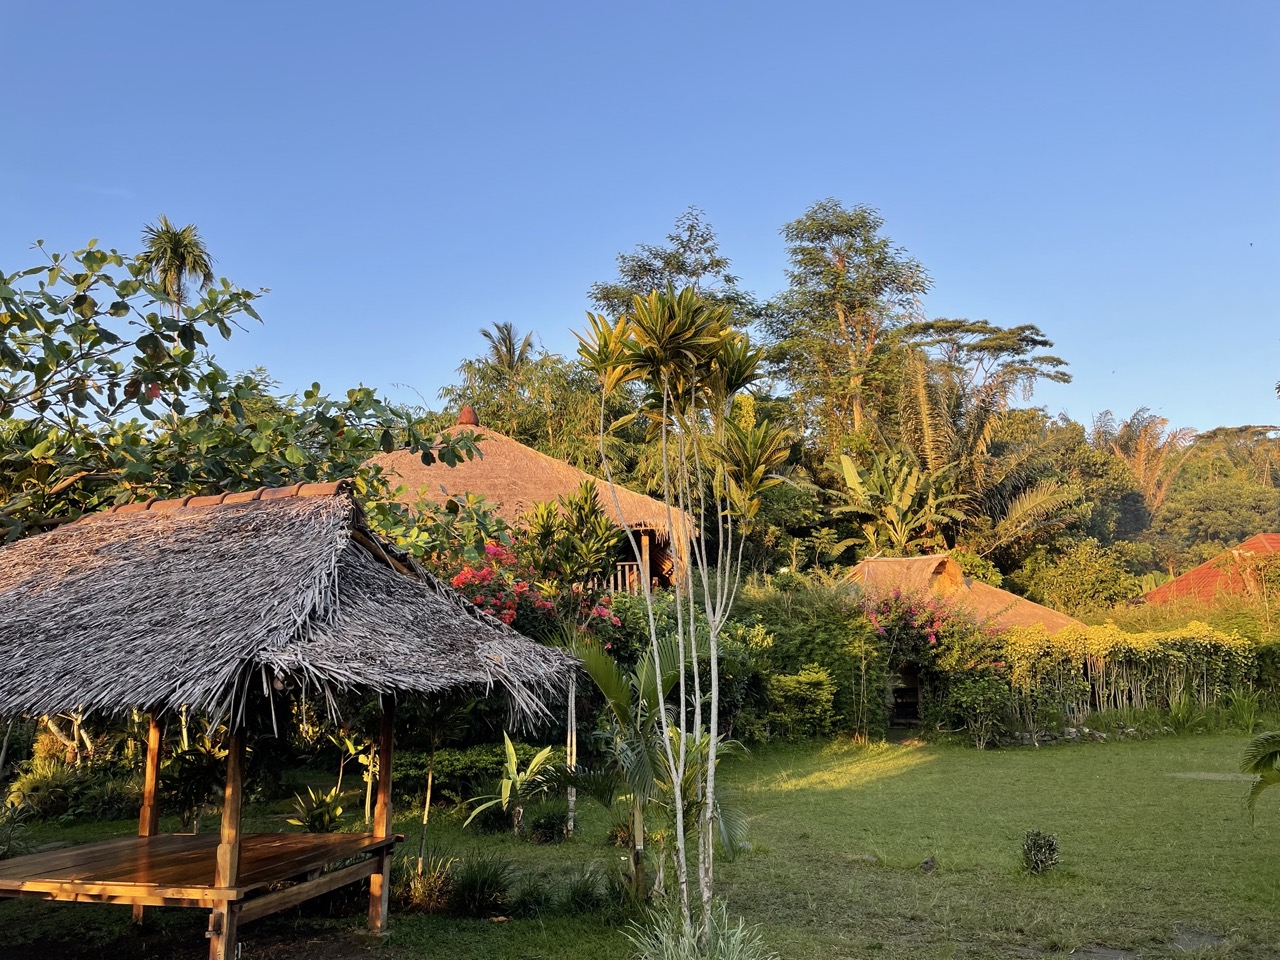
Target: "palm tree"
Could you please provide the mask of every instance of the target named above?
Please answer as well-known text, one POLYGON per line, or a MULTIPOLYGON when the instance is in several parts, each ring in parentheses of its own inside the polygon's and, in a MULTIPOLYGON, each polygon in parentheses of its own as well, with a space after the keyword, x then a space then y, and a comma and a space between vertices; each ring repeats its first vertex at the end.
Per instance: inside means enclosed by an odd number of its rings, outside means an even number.
POLYGON ((605 768, 594 770, 579 768, 571 778, 572 784, 611 810, 620 798, 626 802, 630 874, 629 879, 633 893, 639 902, 648 899, 650 883, 645 870, 645 846, 647 815, 652 805, 663 803, 663 784, 673 782, 668 739, 661 722, 667 701, 685 662, 669 638, 655 644, 630 672, 597 645, 581 645, 574 650, 605 700, 605 731, 602 739, 605 768))
POLYGON ((194 281, 201 290, 208 289, 215 281, 212 265, 213 261, 195 225, 190 224, 178 229, 162 213, 156 225, 144 225, 143 240, 146 249, 137 256, 137 261, 149 274, 153 282, 161 288, 170 301, 174 317, 178 317, 186 300, 186 284, 188 280, 194 281))
MULTIPOLYGON (((987 556, 1059 531, 1079 517, 1080 493, 1070 483, 1042 474, 1036 465, 1043 450, 1035 437, 1010 442, 1004 432, 1011 421, 1007 403, 1020 378, 1028 376, 1026 363, 1010 362, 981 371, 970 371, 958 362, 932 363, 922 349, 910 348, 903 359, 897 428, 901 446, 921 467, 941 492, 962 495, 965 515, 946 525, 949 539, 979 555, 987 556)), ((1048 376, 1061 383, 1060 375, 1048 376)))
POLYGON ((1109 410, 1102 413, 1094 421, 1091 439, 1096 448, 1108 449, 1128 466, 1150 512, 1154 514, 1166 499, 1179 470, 1189 453, 1197 432, 1190 428, 1167 430, 1168 420, 1142 407, 1127 419, 1117 424, 1109 410))
POLYGON ((520 339, 511 322, 493 323, 493 330, 483 329, 479 331, 489 344, 488 353, 482 362, 495 370, 508 376, 513 376, 529 363, 532 355, 532 333, 527 333, 520 339))

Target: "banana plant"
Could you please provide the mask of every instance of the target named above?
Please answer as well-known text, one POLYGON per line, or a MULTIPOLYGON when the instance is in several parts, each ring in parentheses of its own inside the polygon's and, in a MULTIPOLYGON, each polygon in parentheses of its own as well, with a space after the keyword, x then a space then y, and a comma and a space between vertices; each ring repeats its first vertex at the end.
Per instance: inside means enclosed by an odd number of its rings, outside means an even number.
POLYGON ((851 503, 837 509, 837 513, 853 514, 861 519, 860 526, 871 552, 903 555, 938 546, 942 541, 940 528, 945 524, 965 520, 964 505, 968 498, 965 494, 945 492, 939 476, 928 472, 897 451, 891 453, 874 455, 866 467, 861 469, 847 454, 840 457, 851 503))

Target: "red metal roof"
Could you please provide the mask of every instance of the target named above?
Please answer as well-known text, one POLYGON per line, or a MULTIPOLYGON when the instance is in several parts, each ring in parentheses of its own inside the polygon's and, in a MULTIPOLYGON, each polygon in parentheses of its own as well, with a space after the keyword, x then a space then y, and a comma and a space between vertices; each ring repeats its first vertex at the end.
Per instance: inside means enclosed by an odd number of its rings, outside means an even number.
POLYGON ((1237 561, 1245 556, 1280 553, 1280 533, 1264 533, 1254 535, 1242 543, 1144 595, 1147 602, 1159 604, 1187 598, 1210 602, 1224 595, 1249 596, 1257 589, 1247 570, 1237 561))

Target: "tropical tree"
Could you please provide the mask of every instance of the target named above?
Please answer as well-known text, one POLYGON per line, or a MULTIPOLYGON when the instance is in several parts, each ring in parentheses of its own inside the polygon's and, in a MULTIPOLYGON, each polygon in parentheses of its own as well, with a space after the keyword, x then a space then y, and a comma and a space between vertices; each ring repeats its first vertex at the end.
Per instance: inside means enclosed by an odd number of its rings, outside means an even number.
POLYGON ((861 520, 860 526, 870 552, 878 555, 905 556, 945 546, 942 535, 943 526, 964 521, 967 495, 944 492, 947 485, 947 467, 932 475, 899 452, 873 455, 865 468, 859 468, 847 454, 841 460, 849 496, 849 505, 836 508, 836 514, 851 513, 861 520))
MULTIPOLYGON (((470 404, 484 426, 588 472, 598 472, 600 459, 597 416, 594 404, 582 402, 595 392, 595 377, 580 364, 535 348, 522 349, 531 334, 523 338, 496 331, 481 331, 491 341, 486 352, 462 361, 458 368, 460 382, 441 388, 438 397, 455 410, 470 404)), ((634 408, 637 397, 621 395, 609 398, 606 447, 611 458, 628 474, 639 460, 644 433, 627 414, 634 408)))
POLYGON ((413 723, 415 731, 426 740, 427 774, 416 863, 416 873, 419 877, 423 874, 433 788, 436 755, 442 746, 465 731, 475 701, 467 701, 446 695, 436 699, 418 702, 413 709, 413 723))
MULTIPOLYGON (((649 897, 651 883, 646 865, 646 842, 651 805, 662 800, 663 783, 669 784, 669 768, 664 751, 663 717, 666 704, 678 677, 683 673, 681 657, 669 637, 650 649, 629 672, 597 644, 578 643, 574 650, 605 702, 605 719, 601 742, 606 763, 603 767, 576 769, 568 782, 611 811, 619 800, 626 804, 626 830, 631 891, 638 903, 649 897)), ((668 812, 674 818, 674 803, 668 805, 668 812)))
POLYGON ((227 389, 227 375, 203 353, 206 332, 213 329, 226 339, 242 315, 258 319, 252 302, 259 296, 223 281, 181 316, 165 315, 154 308, 169 299, 137 261, 114 250, 102 251, 94 243, 72 254, 47 253, 47 263, 0 276, 0 537, 12 539, 74 518, 80 510, 102 501, 128 464, 146 458, 145 443, 151 428, 131 418, 139 415, 152 422, 169 411, 182 416, 195 396, 219 404, 227 389))
POLYGON ((963 495, 967 503, 963 516, 944 526, 946 540, 982 556, 1010 556, 1081 521, 1083 507, 1079 486, 1060 474, 1053 461, 1050 436, 1043 418, 1030 418, 1009 407, 1013 392, 1043 376, 1059 381, 1068 378, 1056 357, 1035 355, 1032 351, 1049 344, 1034 326, 1005 330, 983 322, 939 321, 904 328, 902 335, 909 345, 904 348, 895 424, 898 441, 945 492, 963 495))
MULTIPOLYGON (((674 704, 659 714, 666 767, 671 783, 683 784, 705 736, 705 763, 700 764, 698 796, 703 800, 714 797, 719 735, 719 639, 737 591, 743 552, 743 537, 768 470, 785 458, 786 445, 763 437, 758 448, 775 450, 777 463, 727 465, 723 457, 734 446, 727 441, 735 397, 759 379, 761 354, 732 324, 731 310, 703 299, 694 288, 668 289, 633 298, 630 312, 614 320, 589 314, 590 329, 581 335, 579 354, 599 380, 604 397, 635 383, 644 389, 644 414, 661 455, 662 497, 668 508, 668 538, 689 548, 678 564, 674 580, 677 662, 701 661, 704 650, 708 663, 708 695, 704 697, 700 670, 679 673, 674 704)), ((681 912, 692 923, 685 838, 687 815, 697 819, 697 862, 701 907, 700 929, 705 933, 712 908, 717 805, 706 801, 691 811, 678 799, 674 807, 675 864, 681 912)), ((642 584, 649 617, 650 647, 657 670, 664 669, 658 628, 648 584, 642 584)))
POLYGON ((153 283, 163 291, 175 318, 179 317, 187 301, 187 283, 192 280, 201 291, 207 290, 214 284, 213 261, 195 225, 191 224, 178 228, 162 213, 155 225, 145 225, 143 231, 144 250, 137 257, 137 262, 151 278, 153 283))
POLYGON ((555 596, 576 587, 580 590, 602 583, 612 571, 618 550, 624 535, 603 509, 596 484, 588 479, 575 493, 550 502, 536 503, 520 518, 526 534, 519 547, 539 577, 539 588, 544 595, 555 596))
POLYGON ((488 352, 483 362, 503 376, 513 377, 519 374, 529 363, 532 356, 533 333, 526 333, 521 339, 511 322, 493 323, 492 329, 481 329, 480 334, 489 344, 488 352))
POLYGON ((920 318, 920 299, 931 283, 922 266, 880 233, 885 223, 875 210, 862 204, 847 208, 830 198, 820 201, 782 228, 790 259, 789 286, 772 305, 762 323, 778 370, 794 390, 794 401, 811 412, 823 457, 835 457, 857 438, 867 439, 893 373, 891 332, 903 323, 920 318))
POLYGON ((508 734, 504 731, 505 759, 503 771, 499 784, 499 792, 497 796, 477 798, 483 802, 476 806, 464 824, 468 825, 484 810, 497 805, 510 814, 513 834, 519 835, 522 829, 524 808, 531 798, 545 792, 548 784, 547 774, 551 771, 542 769, 551 761, 552 747, 546 747, 533 757, 525 767, 521 770, 514 746, 508 734))
POLYGON ((677 218, 674 228, 667 236, 667 245, 641 244, 631 253, 621 253, 616 258, 618 275, 614 280, 592 284, 588 295, 595 308, 611 316, 618 316, 628 311, 635 296, 646 297, 654 290, 693 288, 706 301, 732 308, 739 316, 755 317, 760 310, 753 297, 738 288, 739 278, 731 273, 731 261, 720 253, 716 234, 700 208, 692 206, 677 218))

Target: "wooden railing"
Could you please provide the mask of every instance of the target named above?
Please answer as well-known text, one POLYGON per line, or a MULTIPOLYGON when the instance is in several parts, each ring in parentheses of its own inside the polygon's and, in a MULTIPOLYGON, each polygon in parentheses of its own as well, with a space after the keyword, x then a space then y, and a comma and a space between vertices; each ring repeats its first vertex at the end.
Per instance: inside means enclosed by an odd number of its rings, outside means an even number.
POLYGON ((607 587, 610 593, 621 593, 638 594, 642 592, 641 575, 641 565, 637 562, 624 562, 616 564, 614 571, 608 581, 607 587))

